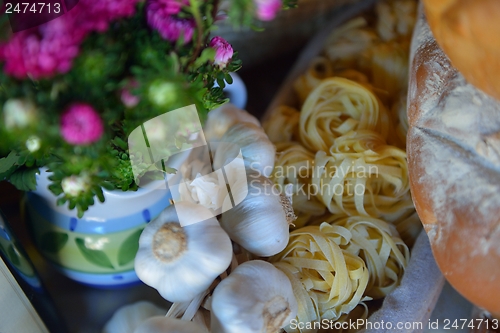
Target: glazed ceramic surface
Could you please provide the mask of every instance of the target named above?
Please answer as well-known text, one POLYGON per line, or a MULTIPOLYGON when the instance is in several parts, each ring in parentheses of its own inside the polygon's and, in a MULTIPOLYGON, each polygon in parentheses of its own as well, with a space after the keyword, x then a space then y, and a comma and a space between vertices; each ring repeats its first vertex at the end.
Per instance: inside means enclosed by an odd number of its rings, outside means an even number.
POLYGON ((75 280, 87 284, 98 286, 120 286, 134 283, 139 281, 134 271, 134 261, 140 235, 146 224, 157 216, 165 208, 170 204, 170 193, 166 190, 164 181, 158 181, 147 188, 139 188, 137 192, 108 191, 104 190, 105 202, 92 205, 81 219, 77 218, 75 210, 70 210, 65 206, 56 206, 57 199, 48 189, 48 171, 43 170, 37 180, 38 187, 36 191, 27 193, 26 208, 27 216, 36 245, 46 259, 52 262, 62 273, 75 280))

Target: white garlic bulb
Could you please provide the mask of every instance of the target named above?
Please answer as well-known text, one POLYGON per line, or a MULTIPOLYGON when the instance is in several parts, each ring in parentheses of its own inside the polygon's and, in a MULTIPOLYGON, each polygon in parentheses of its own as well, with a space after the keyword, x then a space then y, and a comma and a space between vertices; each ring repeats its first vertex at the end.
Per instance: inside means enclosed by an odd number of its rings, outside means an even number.
POLYGON ((251 123, 257 126, 260 126, 260 122, 253 116, 246 111, 241 109, 230 103, 228 103, 209 112, 207 120, 204 126, 204 133, 207 141, 219 141, 231 126, 237 123, 251 123))
POLYGON ((135 303, 123 306, 116 311, 104 327, 102 333, 133 333, 135 329, 143 322, 149 318, 166 314, 167 310, 163 309, 148 301, 140 301, 135 303))
POLYGON ((229 235, 231 239, 253 254, 265 257, 275 255, 285 248, 289 239, 289 226, 296 218, 289 198, 279 192, 278 190, 270 180, 261 176, 250 174, 248 182, 233 184, 231 192, 235 201, 240 203, 233 208, 222 213, 220 220, 220 224, 229 235), (244 199, 239 197, 240 193, 244 193, 242 186, 247 187, 248 193, 244 199))
POLYGON ((287 326, 297 313, 298 307, 290 282, 286 275, 271 264, 260 260, 252 260, 239 266, 225 279, 217 286, 212 296, 211 329, 213 333, 276 333, 281 328, 287 326))
POLYGON ((205 328, 193 322, 162 316, 164 317, 153 317, 147 320, 138 327, 132 333, 209 333, 205 328))
POLYGON ((178 302, 189 301, 208 288, 215 278, 228 268, 232 257, 232 244, 227 234, 220 226, 216 218, 205 218, 211 213, 202 206, 183 202, 179 202, 166 208, 160 215, 146 226, 139 240, 139 249, 135 259, 135 269, 138 276, 144 283, 158 290, 161 296, 172 302, 178 302), (181 227, 178 216, 187 216, 199 222, 181 227))
POLYGON ((262 128, 250 123, 237 123, 229 128, 227 132, 222 136, 221 141, 218 145, 215 153, 213 165, 215 170, 221 168, 238 156, 241 151, 246 167, 259 174, 269 177, 273 170, 276 150, 274 146, 269 139, 262 128))

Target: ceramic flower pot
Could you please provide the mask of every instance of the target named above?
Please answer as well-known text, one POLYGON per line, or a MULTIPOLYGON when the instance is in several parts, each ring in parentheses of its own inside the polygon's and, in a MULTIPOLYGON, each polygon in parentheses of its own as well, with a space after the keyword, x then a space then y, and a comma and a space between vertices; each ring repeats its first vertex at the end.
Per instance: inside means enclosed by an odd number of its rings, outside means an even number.
POLYGON ((47 189, 49 173, 44 169, 37 177, 37 190, 26 194, 26 216, 35 244, 43 256, 59 271, 70 278, 82 283, 98 287, 110 287, 125 286, 139 281, 134 269, 134 260, 138 245, 138 240, 145 225, 157 216, 165 208, 170 204, 170 193, 164 189, 165 185, 164 181, 158 181, 148 188, 139 188, 136 192, 110 191, 104 190, 105 203, 98 202, 89 209, 82 218, 77 218, 75 210, 70 210, 65 206, 56 206, 57 198, 47 189))

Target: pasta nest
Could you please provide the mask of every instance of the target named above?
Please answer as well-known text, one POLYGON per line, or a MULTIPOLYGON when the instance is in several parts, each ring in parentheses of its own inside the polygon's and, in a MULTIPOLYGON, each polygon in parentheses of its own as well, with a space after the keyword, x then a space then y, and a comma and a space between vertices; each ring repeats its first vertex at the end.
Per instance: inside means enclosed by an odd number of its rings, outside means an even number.
MULTIPOLYGON (((271 258, 271 262, 290 278, 299 306, 297 320, 301 322, 313 322, 321 319, 336 320, 340 319, 361 304, 365 307, 365 312, 362 317, 367 315, 366 307, 363 302, 371 299, 382 298, 396 287, 409 260, 409 249, 399 237, 393 226, 381 220, 357 216, 338 219, 304 227, 291 232, 288 246, 279 254, 271 258)), ((286 332, 298 332, 286 327, 286 332)))

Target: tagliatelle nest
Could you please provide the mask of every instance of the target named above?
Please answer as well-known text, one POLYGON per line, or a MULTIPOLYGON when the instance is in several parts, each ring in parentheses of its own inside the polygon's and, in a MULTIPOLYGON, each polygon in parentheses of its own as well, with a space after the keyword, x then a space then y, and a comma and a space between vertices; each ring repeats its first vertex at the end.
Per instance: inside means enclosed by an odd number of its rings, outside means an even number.
MULTIPOLYGON (((285 250, 271 259, 275 266, 284 272, 289 278, 299 305, 297 317, 299 322, 312 322, 324 319, 336 320, 343 314, 347 314, 360 303, 368 299, 363 296, 369 281, 369 272, 363 260, 355 254, 341 248, 349 243, 352 237, 350 231, 343 227, 324 223, 319 226, 309 226, 290 232, 290 241, 285 250)), ((286 332, 300 332, 289 327, 286 332)))
MULTIPOLYGON (((345 320, 354 309, 358 306, 358 318, 366 318, 368 313, 364 301, 386 297, 397 285, 409 260, 409 249, 399 237, 394 227, 384 221, 367 217, 356 216, 334 220, 332 216, 330 223, 324 222, 319 225, 311 225, 291 232, 290 241, 286 249, 270 260, 290 278, 299 306, 297 322, 306 323, 319 322, 323 320, 345 320)), ((291 325, 284 329, 290 333, 298 332, 305 333, 316 330, 300 329, 291 325)))
POLYGON ((366 289, 365 295, 374 299, 383 298, 396 288, 401 279, 405 268, 409 262, 410 254, 408 246, 401 240, 394 226, 381 220, 373 218, 360 216, 354 216, 345 218, 337 219, 332 215, 326 222, 343 227, 349 230, 352 236, 350 242, 345 246, 340 246, 341 248, 357 255, 361 257, 367 266, 370 274, 369 282, 366 289))
POLYGON ((315 157, 315 171, 312 182, 318 190, 318 196, 332 214, 340 214, 346 216, 358 215, 382 218, 386 221, 396 223, 410 211, 414 209, 409 190, 408 170, 405 152, 397 147, 385 144, 383 140, 378 133, 369 131, 354 131, 337 139, 330 149, 330 153, 319 151, 315 157))

